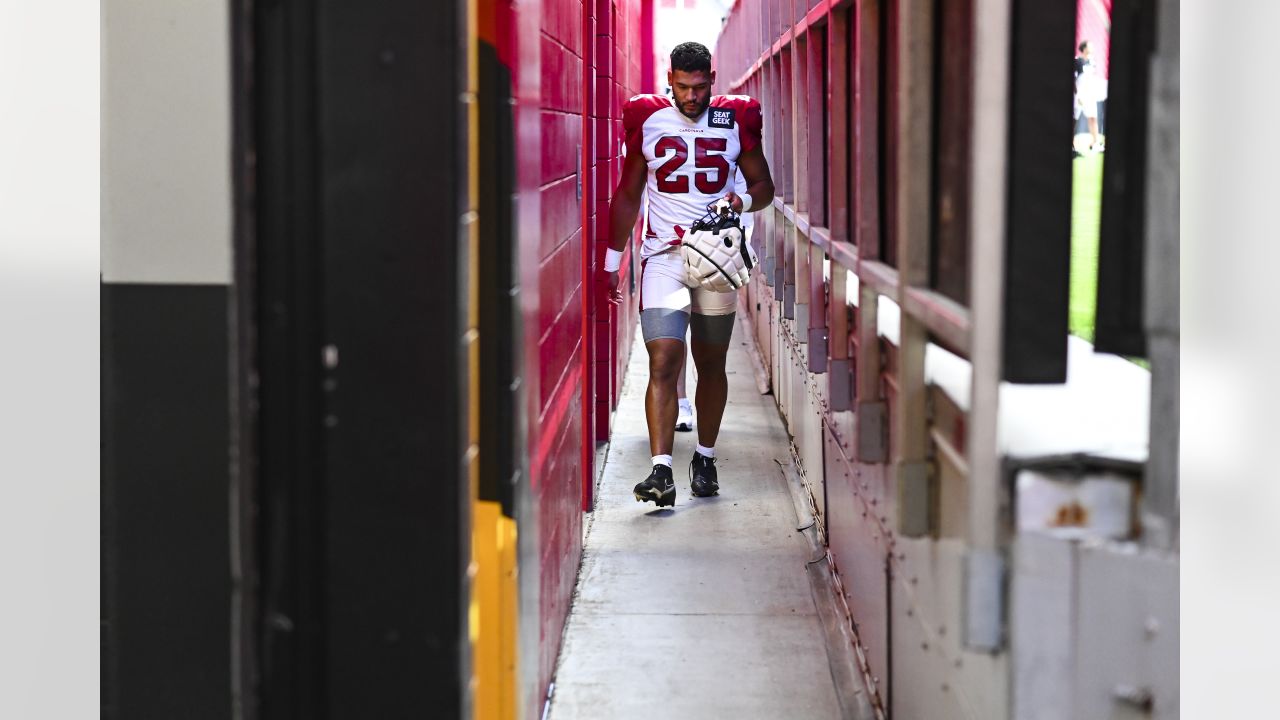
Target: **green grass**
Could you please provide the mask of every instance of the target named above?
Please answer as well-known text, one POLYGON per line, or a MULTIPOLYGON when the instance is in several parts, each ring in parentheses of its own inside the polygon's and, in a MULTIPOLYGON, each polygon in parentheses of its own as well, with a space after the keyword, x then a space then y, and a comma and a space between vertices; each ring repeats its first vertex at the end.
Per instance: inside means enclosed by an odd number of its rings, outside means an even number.
POLYGON ((1069 332, 1093 343, 1095 328, 1099 233, 1103 162, 1103 154, 1088 154, 1073 160, 1073 171, 1069 314, 1069 332))

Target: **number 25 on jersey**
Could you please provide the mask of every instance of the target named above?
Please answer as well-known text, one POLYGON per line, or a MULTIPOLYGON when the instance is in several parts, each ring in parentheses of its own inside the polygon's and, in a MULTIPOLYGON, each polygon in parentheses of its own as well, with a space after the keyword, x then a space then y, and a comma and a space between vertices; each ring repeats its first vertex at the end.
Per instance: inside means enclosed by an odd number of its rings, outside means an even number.
MULTIPOLYGON (((695 163, 694 182, 699 192, 710 195, 718 194, 724 189, 729 178, 729 162, 721 155, 727 148, 727 141, 723 138, 694 138, 695 163)), ((656 144, 654 154, 658 158, 671 155, 655 172, 658 191, 665 193, 679 194, 689 192, 689 176, 676 174, 688 160, 689 148, 684 138, 677 136, 663 136, 656 144)))

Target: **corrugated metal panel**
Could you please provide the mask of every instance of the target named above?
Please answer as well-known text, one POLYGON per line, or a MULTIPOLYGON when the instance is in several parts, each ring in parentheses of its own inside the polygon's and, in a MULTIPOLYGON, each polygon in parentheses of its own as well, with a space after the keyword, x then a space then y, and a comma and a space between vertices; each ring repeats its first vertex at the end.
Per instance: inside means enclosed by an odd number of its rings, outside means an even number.
MULTIPOLYGON (((933 388, 928 403, 903 402, 919 398, 920 351, 931 338, 965 355, 973 331, 1019 303, 986 302, 942 323, 918 299, 930 284, 961 300, 973 289, 962 273, 976 241, 1001 279, 1005 208, 983 215, 973 207, 1026 185, 970 167, 992 152, 930 158, 948 187, 933 187, 920 202, 918 175, 896 157, 902 154, 948 152, 976 137, 1003 158, 1020 117, 1009 104, 1044 105, 1034 82, 1010 93, 1006 67, 980 62, 990 47, 1030 48, 1033 61, 1051 57, 1029 40, 1050 36, 1064 49, 1071 5, 1048 16, 1008 13, 1008 3, 963 2, 927 23, 913 22, 929 3, 883 2, 845 4, 832 12, 849 12, 846 90, 854 100, 847 130, 852 156, 846 169, 814 149, 816 65, 802 65, 825 15, 822 1, 740 0, 727 19, 716 50, 717 65, 733 91, 760 95, 766 116, 765 147, 778 189, 775 207, 757 216, 763 271, 745 295, 751 326, 769 368, 772 389, 811 485, 818 489, 830 549, 878 689, 897 718, 1112 717, 1177 712, 1177 640, 1164 629, 1176 620, 1176 558, 1153 570, 1150 558, 1129 560, 1129 572, 1096 558, 1091 576, 1063 533, 1104 531, 1114 536, 1129 535, 1135 494, 1124 494, 1124 481, 1037 485, 1034 495, 1017 494, 993 468, 992 404, 973 401, 984 417, 971 418, 965 400, 933 388), (828 412, 805 367, 810 345, 806 317, 820 318, 821 293, 806 294, 805 236, 824 221, 804 191, 821 177, 813 163, 825 161, 848 182, 851 235, 859 247, 827 253, 868 285, 860 300, 872 311, 850 331, 861 415, 828 412), (902 456, 922 484, 920 539, 895 537, 897 487, 888 484, 898 467, 857 464, 839 456, 849 443, 873 459, 902 456), (1017 566, 1005 581, 1009 537, 1035 497, 1068 511, 1045 522, 1059 534, 1016 540, 1017 566), (938 112, 929 131, 947 147, 897 147, 928 113, 912 113, 923 84, 942 109, 987 108, 969 118, 938 112), (973 78, 952 68, 915 64, 919 49, 945 59, 957 48, 977 51, 973 78), (918 213, 932 210, 949 229, 945 248, 915 232, 918 213), (902 317, 879 325, 896 339, 877 339, 876 293, 882 310, 902 300, 902 317), (900 226, 931 242, 928 263, 910 243, 898 254, 900 226), (1164 605, 1134 587, 1141 581, 1162 589, 1164 605), (901 208, 911 222, 891 224, 901 208), (984 466, 971 477, 970 461, 984 466)), ((997 351, 977 337, 976 377, 997 378, 997 351)), ((1036 334, 1005 328, 1005 347, 1026 343, 1036 334)), ((1044 69, 1023 65, 1014 69, 1013 85, 1044 69)), ((1044 214, 1013 201, 1008 211, 1044 214)), ((834 111, 838 88, 826 87, 834 111)))
POLYGON ((961 541, 898 538, 896 542, 890 593, 892 598, 892 713, 894 717, 983 720, 1008 717, 1007 654, 992 655, 962 650, 962 605, 961 598, 965 545, 961 541))
POLYGON ((1076 677, 1077 718, 1146 717, 1167 720, 1179 717, 1179 570, 1176 558, 1145 553, 1130 545, 1082 546, 1079 551, 1076 677))
POLYGON ((890 540, 881 518, 887 516, 885 488, 885 465, 845 464, 829 436, 827 456, 827 475, 828 514, 826 520, 829 548, 842 581, 857 635, 873 676, 881 678, 880 692, 887 691, 889 674, 889 594, 887 569, 890 540))
POLYGON ((1071 682, 1075 666, 1075 643, 1077 606, 1074 588, 1077 580, 1074 542, 1036 533, 1026 533, 1019 536, 1014 547, 1010 628, 1013 669, 1012 717, 1018 720, 1071 720, 1077 716, 1074 712, 1075 700, 1071 682))

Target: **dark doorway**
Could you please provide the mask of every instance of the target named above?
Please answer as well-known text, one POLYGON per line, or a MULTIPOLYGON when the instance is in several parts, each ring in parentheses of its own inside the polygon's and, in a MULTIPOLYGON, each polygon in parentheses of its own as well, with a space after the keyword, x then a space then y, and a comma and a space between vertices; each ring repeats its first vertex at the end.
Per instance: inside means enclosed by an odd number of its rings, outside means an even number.
POLYGON ((465 707, 466 657, 465 590, 469 497, 462 471, 464 289, 460 284, 466 136, 461 99, 464 47, 460 4, 386 0, 339 4, 273 0, 237 11, 237 303, 240 378, 238 507, 238 695, 247 718, 458 717, 465 707))

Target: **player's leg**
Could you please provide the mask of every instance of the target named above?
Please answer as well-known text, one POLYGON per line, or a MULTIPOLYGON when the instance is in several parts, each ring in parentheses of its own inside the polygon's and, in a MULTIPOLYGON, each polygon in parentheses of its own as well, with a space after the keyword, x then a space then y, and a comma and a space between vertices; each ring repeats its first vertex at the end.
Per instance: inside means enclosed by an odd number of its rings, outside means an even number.
POLYGON ((1078 138, 1080 122, 1083 112, 1083 106, 1078 94, 1073 97, 1073 118, 1071 138, 1072 156, 1074 158, 1083 156, 1083 148, 1078 142, 1078 138))
POLYGON ((727 402, 728 386, 725 366, 735 318, 736 293, 714 293, 696 289, 693 293, 693 313, 691 317, 691 351, 698 377, 695 400, 698 416, 698 444, 690 466, 691 488, 695 496, 704 497, 717 494, 719 487, 715 463, 715 446, 727 402))
POLYGON ((646 391, 645 409, 652 457, 652 471, 648 477, 635 486, 633 491, 637 501, 653 501, 659 506, 674 505, 675 499, 671 453, 676 415, 676 381, 685 351, 685 334, 689 324, 689 293, 683 282, 683 267, 662 256, 647 259, 642 270, 640 320, 649 362, 650 377, 646 391))
MULTIPOLYGON (((692 341, 691 348, 699 379, 696 389, 695 402, 699 419, 697 434, 699 444, 708 450, 715 447, 728 395, 726 360, 729 347, 728 343, 692 341)), ((718 324, 723 323, 732 328, 733 316, 720 316, 713 319, 718 324)))
POLYGON ((1099 140, 1098 121, 1098 105, 1097 101, 1091 101, 1085 104, 1085 113, 1087 120, 1088 129, 1090 134, 1091 142, 1090 149, 1095 151, 1099 149, 1100 144, 1099 140))
MULTIPOLYGON (((674 430, 677 413, 677 396, 676 385, 677 377, 682 368, 685 349, 684 339, 666 338, 657 338, 646 342, 649 358, 649 381, 646 393, 646 417, 650 439, 651 455, 656 456, 666 456, 671 454, 674 440, 674 430)), ((683 322, 687 323, 688 314, 684 314, 683 322)))

